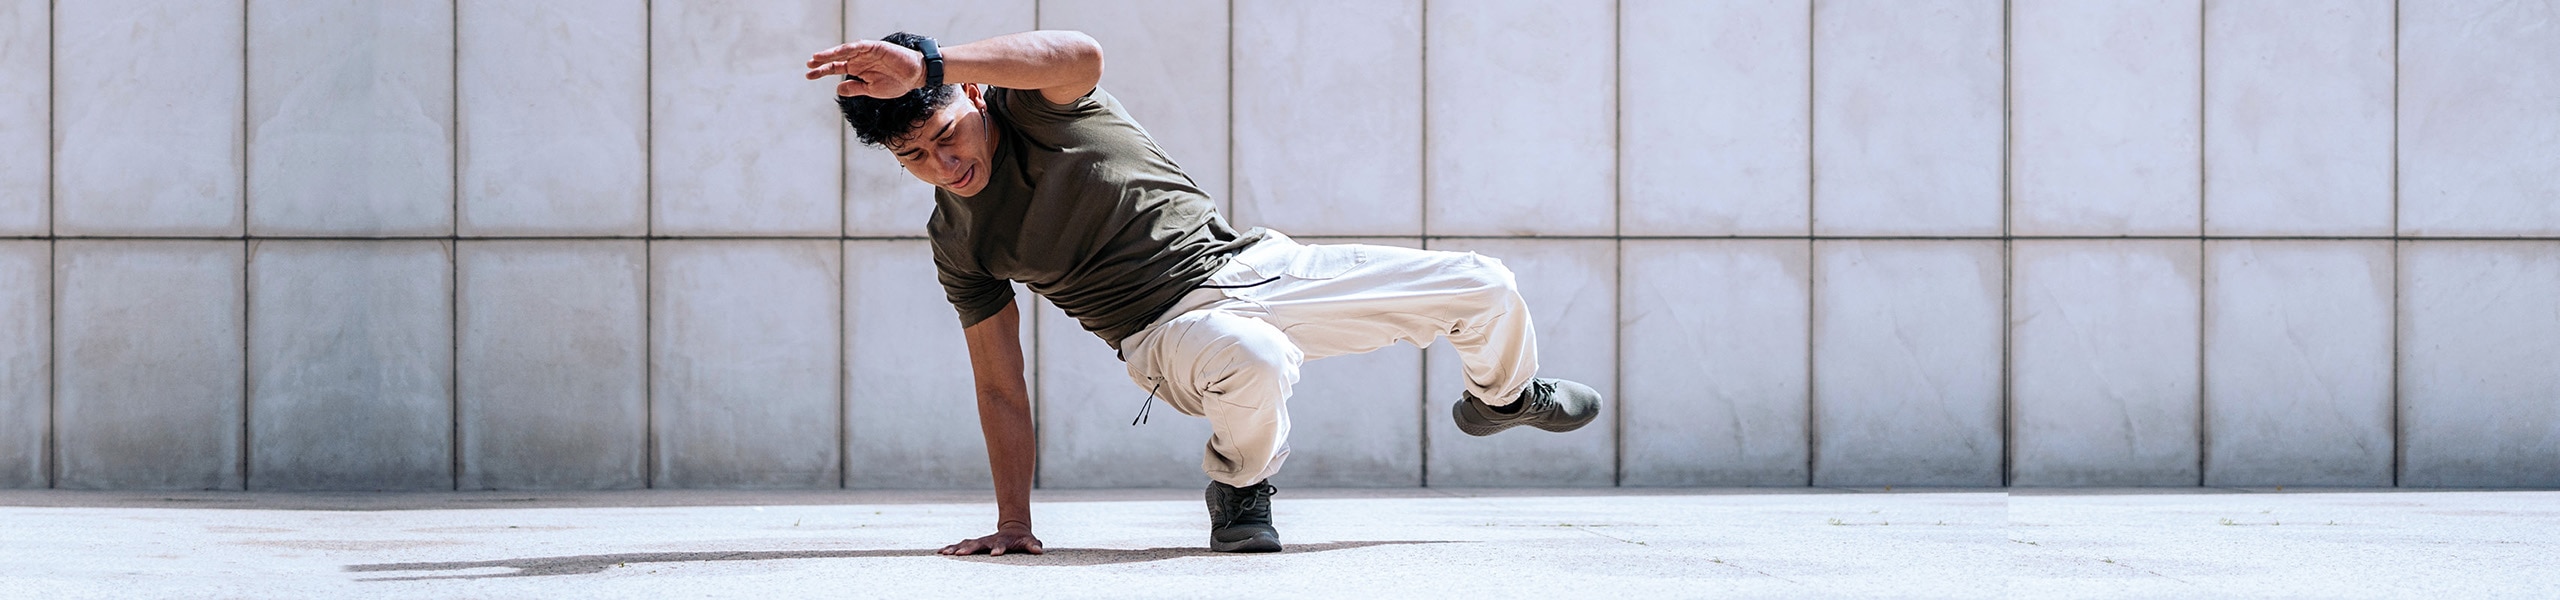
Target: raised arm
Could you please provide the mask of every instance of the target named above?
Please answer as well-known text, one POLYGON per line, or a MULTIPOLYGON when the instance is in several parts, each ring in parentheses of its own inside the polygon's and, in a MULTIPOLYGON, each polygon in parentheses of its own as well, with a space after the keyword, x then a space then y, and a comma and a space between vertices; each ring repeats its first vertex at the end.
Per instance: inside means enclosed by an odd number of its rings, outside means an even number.
MULTIPOLYGON (((1053 104, 1065 104, 1092 92, 1104 72, 1101 46, 1091 37, 1076 31, 1033 31, 997 37, 939 49, 944 59, 944 83, 974 83, 1021 90, 1037 90, 1053 104)), ((856 41, 818 52, 808 62, 807 79, 841 75, 853 77, 837 85, 838 96, 898 97, 925 84, 923 56, 913 49, 880 41, 856 41)))
POLYGON ((1019 334, 1020 320, 1015 304, 1007 304, 998 313, 963 330, 974 375, 979 418, 992 472, 998 508, 997 533, 959 542, 940 550, 945 555, 988 553, 999 555, 1012 551, 1040 554, 1046 550, 1032 533, 1029 498, 1036 461, 1036 444, 1019 334))

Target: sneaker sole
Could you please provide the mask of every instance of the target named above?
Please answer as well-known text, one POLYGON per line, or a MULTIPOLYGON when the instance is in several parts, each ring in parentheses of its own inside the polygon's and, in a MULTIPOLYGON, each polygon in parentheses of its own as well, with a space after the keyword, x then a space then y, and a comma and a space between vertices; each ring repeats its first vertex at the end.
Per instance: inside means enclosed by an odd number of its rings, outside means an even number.
POLYGON ((1279 552, 1283 549, 1275 534, 1258 533, 1247 538, 1231 542, 1223 542, 1212 537, 1210 548, 1213 552, 1236 553, 1262 553, 1279 552))
POLYGON ((1455 424, 1462 432, 1472 436, 1485 437, 1517 426, 1526 425, 1546 431, 1560 433, 1575 431, 1595 420, 1597 413, 1576 423, 1552 427, 1542 423, 1512 422, 1502 422, 1486 425, 1473 423, 1469 418, 1464 400, 1453 405, 1452 413, 1455 424))

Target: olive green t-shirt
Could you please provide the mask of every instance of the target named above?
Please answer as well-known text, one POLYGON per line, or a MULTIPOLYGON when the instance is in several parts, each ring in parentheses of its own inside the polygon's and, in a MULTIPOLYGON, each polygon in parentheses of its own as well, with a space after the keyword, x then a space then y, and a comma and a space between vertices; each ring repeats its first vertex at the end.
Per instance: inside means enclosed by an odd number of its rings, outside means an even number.
POLYGON ((1261 238, 1260 230, 1240 234, 1219 216, 1212 201, 1125 111, 1115 99, 1099 88, 1074 102, 1056 106, 1036 91, 989 88, 984 97, 998 138, 985 188, 972 198, 936 188, 936 207, 928 227, 938 277, 966 328, 996 314, 1014 298, 1009 281, 1017 281, 1049 300, 1115 348, 1216 272, 1235 252, 1261 238))

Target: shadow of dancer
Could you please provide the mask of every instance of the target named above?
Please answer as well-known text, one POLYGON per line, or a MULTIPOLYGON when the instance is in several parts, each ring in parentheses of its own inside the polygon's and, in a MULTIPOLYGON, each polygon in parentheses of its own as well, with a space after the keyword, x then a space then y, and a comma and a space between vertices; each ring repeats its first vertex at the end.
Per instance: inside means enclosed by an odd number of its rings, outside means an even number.
MULTIPOLYGON (((450 579, 472 579, 592 574, 635 563, 664 563, 852 558, 938 557, 934 548, 919 549, 846 550, 721 551, 637 553, 518 558, 482 561, 383 563, 350 565, 343 568, 349 572, 428 572, 499 568, 514 569, 510 572, 443 575, 419 575, 365 578, 361 581, 400 581, 450 579)), ((950 560, 1021 566, 1090 566, 1147 562, 1190 557, 1248 558, 1255 555, 1215 553, 1199 547, 1178 548, 1116 549, 1053 548, 1045 554, 1009 554, 1001 557, 982 555, 941 557, 950 560)), ((1357 541, 1290 545, 1284 555, 1395 545, 1457 543, 1449 541, 1357 541)))

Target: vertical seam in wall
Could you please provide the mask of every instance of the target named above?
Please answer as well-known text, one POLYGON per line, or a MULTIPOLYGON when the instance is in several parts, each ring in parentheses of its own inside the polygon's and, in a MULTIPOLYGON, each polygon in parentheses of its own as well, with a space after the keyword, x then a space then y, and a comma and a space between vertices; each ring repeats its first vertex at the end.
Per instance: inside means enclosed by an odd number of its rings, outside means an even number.
POLYGON ((1818 184, 1815 129, 1818 87, 1816 78, 1818 33, 1818 0, 1807 0, 1806 55, 1806 192, 1806 297, 1807 317, 1805 321, 1806 343, 1805 357, 1804 430, 1806 449, 1804 478, 1807 486, 1814 486, 1819 462, 1819 414, 1815 406, 1818 384, 1815 378, 1814 343, 1817 314, 1818 280, 1814 238, 1816 225, 1815 208, 1816 188, 1818 184))
POLYGON ((249 137, 250 133, 250 45, 248 41, 252 11, 248 0, 242 0, 241 84, 241 129, 236 148, 240 159, 238 216, 241 227, 241 269, 240 273, 242 373, 240 403, 241 409, 239 463, 241 487, 244 491, 253 488, 252 458, 254 429, 252 425, 253 379, 252 363, 255 359, 250 342, 253 332, 251 319, 254 296, 250 290, 254 246, 256 241, 249 236, 248 218, 250 153, 249 137))
POLYGON ((2002 4, 2001 71, 2002 133, 2000 170, 2001 216, 2000 252, 1996 258, 2002 266, 2000 333, 1999 420, 2001 444, 1998 480, 2003 488, 2014 485, 2016 441, 2014 433, 2016 404, 2012 370, 2015 262, 2014 257, 2014 72, 2014 0, 2004 0, 2002 4))
POLYGON ((449 191, 450 227, 452 237, 445 245, 449 270, 448 289, 450 298, 448 329, 450 352, 448 359, 448 385, 451 431, 449 446, 451 466, 451 489, 460 490, 465 466, 463 458, 462 392, 459 385, 461 322, 459 318, 460 207, 463 191, 460 135, 463 129, 460 66, 461 26, 461 0, 449 0, 449 32, 451 39, 449 71, 451 100, 448 130, 451 187, 449 191))
POLYGON ((2400 383, 2402 355, 2400 335, 2402 314, 2402 247, 2400 223, 2401 215, 2400 157, 2401 89, 2401 4, 2396 0, 2393 4, 2392 45, 2391 51, 2393 83, 2392 107, 2391 230, 2391 259, 2393 268, 2391 317, 2393 322, 2390 335, 2392 352, 2391 379, 2391 431, 2393 452, 2390 469, 2390 484, 2396 488, 2402 486, 2406 449, 2405 436, 2402 427, 2404 406, 2400 383))
POLYGON ((1612 411, 1612 486, 1623 486, 1625 477, 1626 419, 1623 359, 1625 338, 1624 309, 1626 290, 1624 274, 1626 261, 1623 226, 1626 175, 1624 146, 1625 139, 1623 111, 1625 106, 1626 86, 1624 76, 1624 31, 1625 15, 1624 0, 1617 0, 1612 7, 1612 122, 1613 181, 1612 186, 1613 282, 1611 331, 1613 335, 1612 392, 1620 396, 1619 409, 1612 411))
POLYGON ((2210 439, 2211 433, 2206 382, 2209 367, 2205 355, 2209 289, 2209 278, 2206 273, 2209 258, 2204 238, 2209 232, 2208 197, 2209 180, 2208 175, 2209 163, 2206 155, 2207 125, 2207 96, 2210 34, 2208 0, 2199 0, 2197 17, 2198 31, 2198 94, 2196 104, 2198 142, 2196 160, 2198 168, 2197 192, 2198 224, 2197 304, 2198 310, 2197 332, 2196 427, 2196 479, 2198 487, 2206 485, 2208 478, 2210 439))
MULTIPOLYGON (((1418 4, 1419 52, 1421 72, 1418 98, 1421 127, 1419 138, 1418 201, 1418 246, 1431 250, 1429 220, 1432 192, 1430 182, 1431 153, 1430 146, 1431 125, 1430 84, 1430 0, 1413 0, 1418 4)), ((1430 410, 1429 390, 1431 349, 1424 348, 1419 363, 1423 393, 1417 402, 1419 445, 1418 487, 1428 487, 1431 461, 1430 410)))
POLYGON ((47 239, 46 244, 47 254, 45 279, 46 283, 45 300, 47 304, 47 374, 45 431, 42 437, 43 450, 42 467, 46 488, 58 488, 61 476, 59 410, 61 391, 59 376, 59 362, 62 355, 59 328, 61 305, 58 278, 61 273, 58 240, 47 239))
POLYGON ((47 127, 45 162, 46 241, 47 255, 45 267, 47 314, 47 357, 46 422, 43 440, 42 474, 47 489, 58 487, 60 476, 58 409, 61 394, 59 378, 59 333, 60 291, 56 281, 60 273, 57 224, 59 219, 56 173, 59 164, 54 158, 58 126, 57 122, 59 95, 56 80, 58 56, 54 49, 60 43, 56 33, 58 23, 59 1, 47 1, 46 63, 47 71, 46 95, 47 127))

